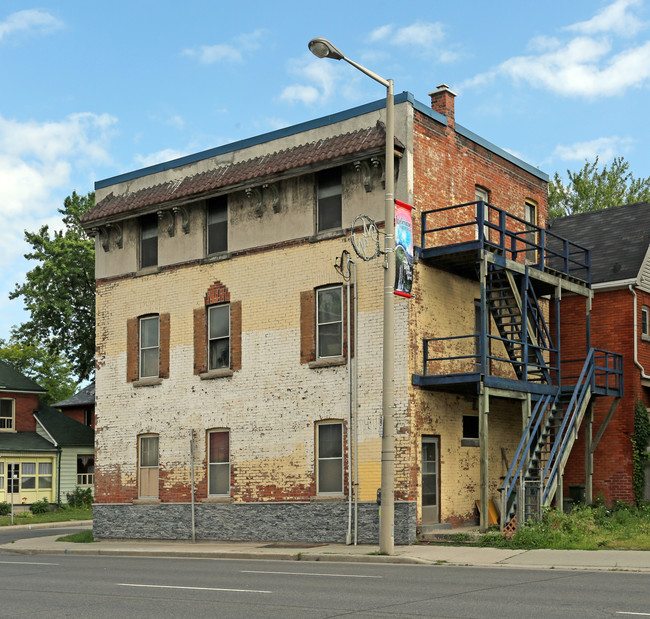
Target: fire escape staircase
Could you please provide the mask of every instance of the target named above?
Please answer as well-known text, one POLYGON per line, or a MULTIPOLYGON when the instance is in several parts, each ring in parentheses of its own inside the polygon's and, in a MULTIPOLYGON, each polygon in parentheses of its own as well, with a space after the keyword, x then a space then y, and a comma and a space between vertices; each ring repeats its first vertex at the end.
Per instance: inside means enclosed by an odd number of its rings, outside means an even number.
POLYGON ((524 275, 518 276, 521 281, 518 286, 514 272, 495 265, 490 265, 486 280, 486 305, 497 329, 498 333, 518 380, 550 384, 552 368, 547 365, 550 353, 554 352, 549 331, 527 270, 524 275))
POLYGON ((544 395, 535 400, 528 424, 524 431, 501 488, 501 529, 515 531, 518 524, 541 518, 543 508, 552 504, 560 479, 586 412, 594 397, 598 395, 613 395, 620 399, 622 392, 622 356, 592 348, 587 355, 576 383, 572 389, 560 389, 556 395, 544 395))
POLYGON ((590 257, 587 249, 481 201, 422 212, 422 259, 430 260, 446 269, 469 276, 469 265, 473 259, 474 273, 481 280, 480 268, 474 257, 476 250, 489 252, 491 256, 482 284, 481 316, 482 332, 492 319, 498 333, 479 332, 472 335, 423 339, 424 366, 422 375, 414 376, 414 384, 442 386, 441 377, 453 386, 455 376, 493 378, 491 365, 505 363, 511 366, 518 386, 511 387, 529 394, 531 405, 530 416, 501 487, 501 529, 515 531, 518 524, 541 517, 543 508, 552 503, 585 414, 597 396, 614 396, 615 400, 599 432, 600 437, 623 394, 622 355, 590 348, 585 360, 561 360, 559 347, 553 343, 537 293, 544 289, 539 273, 558 278, 569 291, 573 285, 583 289, 590 287, 590 257), (428 371, 428 363, 462 362, 473 358, 478 369, 471 375, 428 371), (452 356, 445 352, 443 345, 450 342, 460 343, 469 337, 476 338, 475 355, 452 356), (449 223, 454 215, 469 210, 475 214, 464 223, 449 223), (447 242, 435 244, 438 235, 447 242), (468 231, 476 231, 474 241, 468 231))

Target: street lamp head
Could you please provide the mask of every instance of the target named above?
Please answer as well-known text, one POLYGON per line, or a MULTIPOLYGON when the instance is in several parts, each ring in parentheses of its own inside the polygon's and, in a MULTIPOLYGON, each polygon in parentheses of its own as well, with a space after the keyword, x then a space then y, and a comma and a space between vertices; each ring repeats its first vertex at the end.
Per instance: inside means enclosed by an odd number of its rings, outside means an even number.
POLYGON ((344 55, 330 42, 324 38, 318 37, 311 40, 308 45, 310 51, 319 58, 329 58, 339 60, 344 59, 344 55))

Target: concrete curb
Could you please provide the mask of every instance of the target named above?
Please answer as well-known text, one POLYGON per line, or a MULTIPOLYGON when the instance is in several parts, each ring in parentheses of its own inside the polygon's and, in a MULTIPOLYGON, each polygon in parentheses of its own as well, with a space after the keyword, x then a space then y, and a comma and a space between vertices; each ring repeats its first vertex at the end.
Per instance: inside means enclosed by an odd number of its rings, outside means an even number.
POLYGON ((29 530, 37 529, 60 528, 69 528, 92 527, 93 520, 83 520, 81 521, 73 520, 71 521, 66 521, 46 523, 39 523, 19 525, 8 525, 0 527, 0 531, 29 530))

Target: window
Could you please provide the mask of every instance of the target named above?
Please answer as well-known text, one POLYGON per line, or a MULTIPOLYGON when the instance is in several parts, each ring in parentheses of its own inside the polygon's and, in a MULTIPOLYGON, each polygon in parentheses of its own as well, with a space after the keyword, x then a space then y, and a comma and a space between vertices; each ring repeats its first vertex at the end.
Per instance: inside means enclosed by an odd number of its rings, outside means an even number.
POLYGON ((225 430, 223 431, 211 431, 208 433, 209 449, 209 469, 208 473, 209 479, 209 490, 208 492, 210 496, 228 496, 230 493, 230 469, 229 446, 229 431, 225 430))
POLYGON ((478 415, 463 415, 462 424, 463 422, 463 439, 478 440, 479 438, 479 419, 478 415))
POLYGON ((10 431, 14 429, 14 399, 0 399, 0 431, 10 431))
POLYGON ((228 251, 228 209, 227 196, 225 195, 207 200, 207 253, 211 254, 228 251))
MULTIPOLYGON (((146 315, 134 318, 129 318, 126 322, 126 382, 136 382, 142 379, 160 378, 165 379, 169 377, 170 348, 170 313, 164 313, 146 315)), ((150 381, 142 384, 157 384, 161 381, 150 381)), ((94 415, 91 413, 90 418, 91 423, 94 415)))
POLYGON ((94 482, 94 455, 88 454, 79 454, 77 457, 77 485, 82 486, 91 486, 94 482))
POLYGON ((84 412, 84 425, 89 426, 87 427, 92 427, 93 423, 93 410, 91 409, 85 409, 84 412))
POLYGON ((52 462, 39 462, 38 465, 38 489, 52 489, 52 462))
POLYGON ((650 336, 650 309, 646 307, 642 307, 641 312, 641 330, 642 336, 650 336))
POLYGON ((0 462, 0 491, 4 490, 5 471, 4 470, 4 462, 0 462))
MULTIPOLYGON (((484 201, 483 214, 484 221, 489 221, 489 209, 488 205, 489 201, 489 194, 487 190, 481 187, 477 186, 475 188, 475 202, 484 201)), ((484 236, 485 240, 489 240, 489 227, 484 225, 484 236)), ((479 230, 478 225, 475 230, 475 239, 479 239, 479 230)))
POLYGON ((528 199, 525 203, 525 221, 527 222, 526 231, 526 259, 533 262, 537 262, 537 249, 535 246, 537 242, 537 205, 528 199))
POLYGON ((140 319, 140 344, 139 348, 140 352, 140 378, 158 377, 159 373, 159 316, 149 316, 140 319))
POLYGON ((158 219, 156 214, 140 217, 140 268, 144 268, 158 265, 158 219))
POLYGON ((317 490, 318 494, 343 494, 343 426, 341 422, 327 422, 317 424, 317 490))
POLYGON ((222 304, 208 307, 208 369, 211 370, 230 367, 230 336, 230 304, 222 304))
POLYGON ((36 462, 25 462, 22 464, 21 487, 22 490, 32 490, 36 489, 36 462))
POLYGON ((157 435, 140 436, 140 452, 139 457, 140 461, 140 465, 139 469, 140 475, 139 496, 147 498, 157 498, 158 496, 159 439, 157 435))
POLYGON ((317 354, 318 358, 334 357, 343 355, 343 301, 342 286, 336 286, 317 290, 317 306, 316 310, 317 322, 317 354))
POLYGON ((341 171, 340 167, 323 171, 318 174, 317 203, 317 232, 342 228, 342 194, 341 171))

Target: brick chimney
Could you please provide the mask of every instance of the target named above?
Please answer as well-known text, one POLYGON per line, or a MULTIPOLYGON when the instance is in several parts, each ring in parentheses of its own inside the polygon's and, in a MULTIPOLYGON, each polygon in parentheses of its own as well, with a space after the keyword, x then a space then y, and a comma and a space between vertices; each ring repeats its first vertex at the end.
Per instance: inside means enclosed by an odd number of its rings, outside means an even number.
POLYGON ((431 98, 431 107, 436 111, 446 116, 448 123, 448 127, 453 130, 455 127, 455 115, 454 100, 457 94, 450 90, 449 86, 445 84, 437 85, 437 89, 429 94, 431 98))

